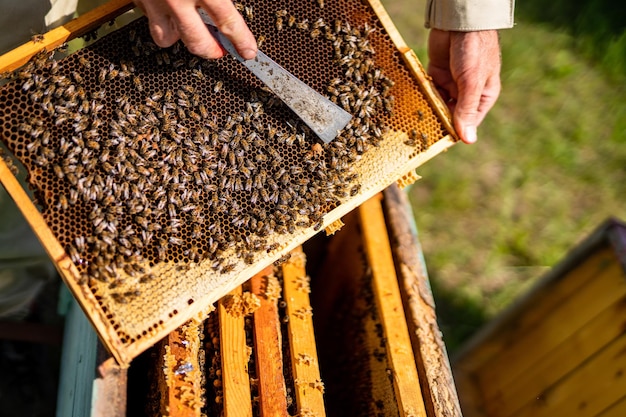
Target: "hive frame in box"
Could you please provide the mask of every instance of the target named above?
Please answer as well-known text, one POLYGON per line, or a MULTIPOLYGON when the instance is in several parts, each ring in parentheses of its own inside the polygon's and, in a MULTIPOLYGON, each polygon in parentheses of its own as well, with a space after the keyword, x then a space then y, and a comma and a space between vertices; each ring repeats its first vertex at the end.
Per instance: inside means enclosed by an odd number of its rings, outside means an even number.
MULTIPOLYGON (((200 314, 212 303, 283 255, 288 253, 317 232, 311 228, 292 239, 282 239, 280 250, 269 258, 220 277, 219 283, 207 293, 196 299, 194 304, 181 306, 185 313, 173 317, 148 332, 146 337, 127 340, 122 340, 119 333, 114 329, 94 294, 78 284, 80 272, 70 258, 24 190, 15 178, 4 161, 0 160, 0 179, 25 216, 72 292, 78 300, 106 346, 120 364, 127 364, 137 355, 193 316, 200 314)), ((397 50, 410 74, 418 83, 425 98, 447 133, 427 149, 403 162, 392 160, 393 169, 379 176, 370 175, 370 182, 353 198, 340 205, 324 216, 323 228, 328 226, 396 180, 454 144, 456 140, 447 107, 443 104, 415 54, 403 41, 386 12, 378 1, 372 0, 368 4, 397 50)), ((133 4, 127 0, 114 0, 44 35, 41 43, 30 42, 0 57, 0 72, 16 69, 43 48, 52 49, 72 38, 83 34, 131 8, 133 4)), ((395 136, 396 142, 407 137, 406 133, 392 131, 388 136, 395 136)))

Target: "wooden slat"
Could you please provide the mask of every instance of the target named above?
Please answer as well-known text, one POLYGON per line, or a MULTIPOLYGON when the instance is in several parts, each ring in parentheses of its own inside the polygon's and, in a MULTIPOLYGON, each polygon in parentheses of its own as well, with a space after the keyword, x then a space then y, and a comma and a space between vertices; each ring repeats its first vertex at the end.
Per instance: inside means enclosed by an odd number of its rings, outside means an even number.
POLYGON ((120 367, 100 341, 98 342, 96 359, 97 367, 97 374, 93 384, 93 389, 92 410, 91 417, 126 417, 127 397, 128 368, 120 367))
MULTIPOLYGON (((30 198, 16 178, 10 170, 3 158, 0 158, 0 180, 11 198, 13 199, 24 215, 29 224, 38 238, 42 243, 48 254, 57 266, 61 265, 67 266, 69 274, 77 280, 80 275, 75 267, 71 268, 73 265, 60 244, 54 235, 52 231, 45 222, 42 215, 36 208, 30 198)), ((77 285, 69 289, 76 289, 77 285)))
MULTIPOLYGON (((244 315, 229 315, 223 297, 218 303, 219 319, 221 364, 224 407, 224 417, 252 417, 250 384, 248 370, 248 363, 249 359, 244 326, 244 315)), ((242 293, 241 285, 228 294, 239 297, 242 293)))
POLYGON ((541 281, 529 292, 489 324, 489 331, 483 333, 484 337, 472 340, 456 358, 454 366, 470 372, 487 365, 493 356, 508 351, 510 345, 515 345, 520 334, 528 333, 550 315, 555 305, 559 305, 577 292, 605 268, 614 262, 615 256, 613 249, 607 246, 602 246, 575 268, 551 278, 547 281, 541 281))
POLYGON ((566 416, 589 417, 594 416, 622 397, 626 391, 626 381, 624 374, 626 367, 626 335, 623 335, 551 388, 545 391, 532 403, 515 413, 515 417, 543 417, 566 416))
POLYGON ((172 417, 199 417, 204 403, 201 373, 199 361, 200 337, 203 327, 201 323, 190 321, 172 332, 159 343, 159 356, 157 360, 157 371, 159 376, 157 382, 158 389, 160 393, 160 414, 172 417))
POLYGON ((495 410, 504 415, 512 414, 526 404, 534 401, 544 391, 581 365, 590 357, 621 335, 626 327, 626 298, 622 298, 601 313, 553 350, 548 350, 540 360, 527 367, 525 371, 508 384, 498 387, 495 396, 488 400, 490 410, 495 410))
POLYGON ((288 416, 286 396, 287 397, 285 381, 283 371, 282 340, 277 300, 266 297, 265 292, 268 276, 273 274, 273 265, 253 277, 250 282, 252 292, 260 298, 261 305, 254 313, 255 360, 257 373, 259 394, 259 409, 262 417, 273 417, 288 416))
POLYGON ((400 414, 394 391, 393 381, 389 377, 390 364, 385 351, 385 335, 373 299, 372 276, 363 251, 363 237, 360 229, 358 211, 354 211, 345 218, 346 225, 339 234, 328 240, 321 268, 315 272, 311 297, 314 308, 318 352, 328 387, 326 398, 327 409, 337 415, 373 415, 396 416, 400 414))
POLYGON ((0 56, 0 73, 17 69, 28 61, 33 56, 44 49, 51 51, 69 40, 79 37, 107 22, 124 12, 135 6, 132 0, 112 0, 107 3, 92 10, 71 21, 48 32, 42 35, 41 41, 30 41, 0 56))
POLYGON ((460 405, 445 346, 438 326, 433 297, 431 292, 416 233, 413 229, 413 218, 407 196, 396 186, 390 186, 384 192, 385 215, 391 236, 392 245, 401 291, 407 316, 407 323, 426 405, 429 417, 461 417, 460 405))
MULTIPOLYGON (((112 351, 118 361, 126 365, 137 355, 180 325, 186 320, 200 311, 202 307, 211 304, 224 295, 236 285, 243 283, 249 277, 273 261, 273 259, 264 259, 252 265, 233 271, 231 275, 222 276, 219 284, 213 290, 198 294, 192 306, 187 306, 182 302, 178 309, 181 313, 167 321, 153 333, 130 343, 124 342, 112 327, 92 293, 75 284, 77 271, 68 258, 65 264, 59 264, 59 259, 53 255, 64 256, 64 252, 52 235, 50 241, 38 235, 45 248, 52 253, 52 257, 63 276, 91 320, 108 349, 112 351), (68 273, 65 268, 72 269, 68 273)), ((30 42, 2 56, 0 60, 0 71, 12 70, 22 64, 35 53, 43 48, 54 48, 72 37, 79 36, 117 15, 120 11, 132 7, 131 0, 115 0, 102 7, 94 10, 44 35, 43 42, 35 44, 30 42)), ((394 182, 398 176, 420 165, 453 145, 456 141, 451 134, 447 134, 423 152, 414 157, 400 160, 393 158, 391 164, 382 161, 381 165, 389 168, 382 173, 364 174, 365 184, 372 185, 363 188, 359 195, 336 208, 324 217, 324 226, 343 216, 382 188, 394 182)), ((278 239, 281 246, 280 252, 271 255, 280 256, 308 239, 316 233, 310 228, 292 236, 278 239)), ((391 144, 407 135, 402 132, 393 130, 383 143, 391 144)), ((29 211, 33 206, 30 202, 24 205, 18 204, 22 211, 29 211)), ((389 18, 384 24, 388 30, 394 31, 392 23, 389 18)), ((373 2, 380 16, 384 11, 378 2, 373 2)), ((389 150, 395 150, 401 154, 394 145, 387 145, 389 150)), ((410 71, 421 71, 423 77, 423 70, 410 67, 410 71)), ((404 60, 410 65, 417 65, 410 60, 404 60)), ((39 222, 28 217, 31 224, 39 222)), ((122 328, 120 333, 130 329, 122 328)), ((402 54, 408 52, 402 48, 402 54)), ((381 152, 387 156, 391 153, 381 152)), ((172 299, 171 293, 167 298, 172 299)))
POLYGON ((312 415, 321 417, 326 415, 323 399, 323 387, 320 375, 310 303, 306 280, 305 259, 302 248, 298 247, 292 251, 290 260, 284 263, 282 267, 284 286, 284 293, 283 297, 287 303, 286 309, 289 319, 288 326, 289 342, 293 377, 295 382, 297 407, 301 416, 307 411, 312 415))
POLYGON ((480 388, 474 379, 473 380, 474 375, 462 369, 455 369, 454 374, 454 378, 458 393, 463 417, 485 417, 487 416, 484 410, 484 404, 480 388))
POLYGON ((511 383, 544 355, 562 343, 590 320, 626 294, 626 283, 620 263, 614 262, 607 267, 603 267, 598 275, 592 275, 587 285, 581 291, 559 304, 553 306, 552 311, 539 323, 533 328, 525 332, 520 332, 514 343, 508 346, 507 350, 491 359, 488 364, 476 372, 481 387, 486 398, 492 397, 497 394, 497 388, 511 383))
POLYGON ((580 292, 583 287, 588 284, 589 280, 600 273, 615 261, 615 254, 613 248, 606 246, 602 246, 592 253, 588 254, 587 258, 575 268, 557 279, 539 293, 534 294, 532 301, 530 299, 528 307, 521 316, 516 324, 517 330, 524 332, 534 327, 538 323, 542 322, 546 315, 550 314, 554 306, 562 303, 572 296, 580 292))
POLYGON ((626 395, 621 398, 615 403, 610 406, 599 414, 598 417, 622 417, 626 416, 626 395))
POLYGON ((426 416, 426 412, 423 399, 403 308, 386 227, 379 195, 363 203, 359 208, 360 222, 363 233, 367 259, 372 271, 374 296, 379 315, 385 334, 385 340, 387 356, 390 363, 395 392, 401 416, 426 416))

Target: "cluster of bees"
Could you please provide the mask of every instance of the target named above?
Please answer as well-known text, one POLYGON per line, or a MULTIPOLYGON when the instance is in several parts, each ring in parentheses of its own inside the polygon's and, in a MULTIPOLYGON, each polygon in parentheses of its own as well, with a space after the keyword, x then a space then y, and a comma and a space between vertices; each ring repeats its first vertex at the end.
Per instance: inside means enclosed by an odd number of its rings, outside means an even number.
POLYGON ((326 88, 331 100, 355 116, 342 135, 349 139, 346 144, 361 154, 367 150, 370 145, 378 145, 387 130, 375 116, 383 111, 388 114, 393 111, 394 97, 390 92, 395 83, 376 66, 374 59, 375 51, 370 42, 369 37, 375 29, 366 24, 361 28, 352 27, 350 23, 336 19, 331 24, 320 18, 310 23, 305 19, 300 21, 284 9, 275 12, 275 25, 277 30, 292 28, 302 31, 312 38, 320 38, 332 43, 334 59, 334 63, 343 69, 343 77, 332 78, 326 88))
POLYGON ((259 253, 271 253, 279 247, 269 238, 274 234, 292 234, 299 228, 321 228, 324 214, 361 190, 357 175, 352 166, 370 146, 377 146, 386 133, 379 116, 393 111, 392 82, 374 62, 375 52, 367 39, 375 29, 369 27, 353 28, 346 22, 297 22, 283 10, 274 13, 284 27, 302 31, 332 44, 334 62, 344 75, 327 81, 327 95, 355 117, 339 136, 329 144, 319 144, 308 128, 294 117, 285 106, 266 89, 237 85, 232 74, 239 64, 233 60, 205 61, 188 53, 181 43, 161 50, 151 40, 145 21, 137 22, 118 36, 118 44, 129 45, 127 50, 110 51, 102 41, 59 62, 44 50, 16 74, 19 89, 34 109, 19 126, 19 134, 28 138, 23 162, 30 172, 30 182, 47 219, 79 217, 85 221, 57 236, 83 274, 85 284, 95 279, 108 284, 113 300, 122 304, 140 293, 138 289, 116 291, 130 277, 140 284, 153 278, 146 264, 168 261, 184 265, 206 261, 215 272, 228 273, 237 266, 232 254, 251 265, 259 253))

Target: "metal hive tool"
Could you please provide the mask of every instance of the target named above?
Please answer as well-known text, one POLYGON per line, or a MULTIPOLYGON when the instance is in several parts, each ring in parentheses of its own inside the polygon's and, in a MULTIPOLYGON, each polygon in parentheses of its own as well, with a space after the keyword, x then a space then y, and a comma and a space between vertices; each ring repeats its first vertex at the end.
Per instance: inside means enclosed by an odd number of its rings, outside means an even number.
POLYGON ((353 116, 326 97, 317 92, 291 74, 260 50, 257 51, 257 56, 251 60, 245 60, 237 52, 233 44, 222 34, 218 31, 210 17, 200 8, 199 13, 212 35, 216 37, 226 51, 238 60, 254 74, 304 122, 310 130, 325 143, 332 141, 347 125, 353 116))
POLYGON ((34 56, 0 91, 0 137, 25 168, 40 211, 19 196, 4 163, 0 165, 0 177, 18 203, 103 340, 120 363, 127 363, 143 350, 238 285, 406 173, 454 143, 448 118, 414 55, 402 42, 379 2, 342 1, 325 3, 292 1, 248 1, 237 4, 263 49, 292 73, 355 116, 339 137, 329 144, 319 144, 305 126, 232 57, 209 62, 190 55, 180 43, 162 51, 153 44, 144 17, 57 62, 45 51, 34 56))

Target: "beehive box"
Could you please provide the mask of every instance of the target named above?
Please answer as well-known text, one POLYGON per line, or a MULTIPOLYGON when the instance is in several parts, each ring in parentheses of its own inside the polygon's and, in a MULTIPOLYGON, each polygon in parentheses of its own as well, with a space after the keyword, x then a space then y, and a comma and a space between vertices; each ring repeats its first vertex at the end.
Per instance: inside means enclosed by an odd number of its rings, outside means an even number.
POLYGON ((0 164, 0 179, 27 218, 107 347, 122 365, 262 269, 278 259, 394 181, 413 178, 407 173, 454 143, 450 121, 413 52, 406 47, 379 2, 348 1, 320 3, 314 1, 242 2, 239 6, 265 52, 318 91, 324 93, 354 115, 354 119, 338 138, 328 145, 319 144, 297 118, 232 58, 206 62, 190 55, 180 43, 162 51, 152 43, 143 17, 60 61, 41 48, 57 46, 74 34, 82 34, 129 7, 130 1, 117 0, 4 56, 0 61, 0 68, 13 70, 30 55, 34 56, 1 90, 0 137, 28 173, 36 204, 32 203, 4 163, 0 164))
MULTIPOLYGON (((64 395, 57 413, 71 416, 91 405, 91 416, 217 416, 221 415, 308 416, 460 416, 456 393, 435 318, 427 279, 423 272, 416 235, 412 232, 406 198, 396 187, 385 191, 383 200, 376 196, 347 216, 344 231, 331 237, 318 236, 291 252, 291 258, 280 266, 270 266, 221 299, 207 318, 187 322, 135 359, 127 370, 102 365, 97 389, 89 389, 89 381, 77 381, 73 384, 94 393, 93 398, 64 395)), ((63 371, 73 377, 78 373, 64 367, 63 371)))
POLYGON ((623 375, 626 368, 626 337, 623 332, 626 321, 626 225, 613 220, 605 223, 591 236, 577 247, 527 294, 473 338, 454 361, 454 371, 464 415, 468 417, 543 416, 626 416, 626 382, 623 375))

